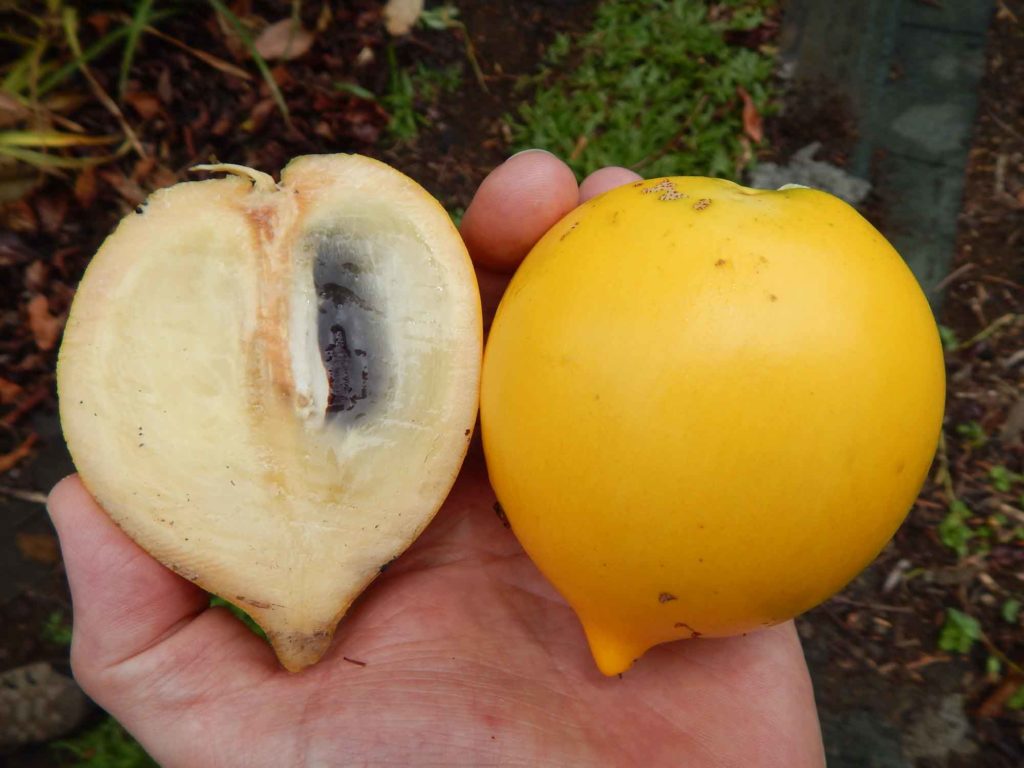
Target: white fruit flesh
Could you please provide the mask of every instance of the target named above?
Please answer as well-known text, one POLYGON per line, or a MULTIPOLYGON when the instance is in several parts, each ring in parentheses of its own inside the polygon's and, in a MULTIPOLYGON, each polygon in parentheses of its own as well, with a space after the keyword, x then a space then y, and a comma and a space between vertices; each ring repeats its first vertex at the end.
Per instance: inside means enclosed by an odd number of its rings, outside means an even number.
POLYGON ((383 164, 359 156, 300 157, 286 168, 277 187, 236 177, 179 185, 154 194, 141 213, 126 218, 97 254, 79 287, 62 344, 58 370, 61 417, 68 445, 83 481, 110 516, 151 554, 183 576, 241 606, 265 629, 283 664, 294 671, 314 662, 325 652, 338 620, 368 583, 421 532, 446 497, 464 457, 476 415, 481 341, 479 296, 466 250, 443 209, 415 183, 383 164), (335 352, 333 384, 324 365, 321 347, 326 338, 335 352))

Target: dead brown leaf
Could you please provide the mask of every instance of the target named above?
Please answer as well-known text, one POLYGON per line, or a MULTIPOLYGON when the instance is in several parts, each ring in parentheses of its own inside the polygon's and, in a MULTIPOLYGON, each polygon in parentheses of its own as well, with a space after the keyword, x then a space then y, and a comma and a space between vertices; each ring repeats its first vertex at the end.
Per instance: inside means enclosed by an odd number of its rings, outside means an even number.
POLYGON ((59 561, 59 549, 56 538, 52 533, 36 533, 18 532, 15 537, 15 542, 18 549, 23 558, 46 565, 53 565, 59 561))
POLYGON ((314 35, 300 25, 287 18, 271 24, 264 29, 256 39, 254 43, 255 49, 265 60, 290 60, 298 58, 308 52, 315 40, 314 35))
POLYGON ((763 120, 754 103, 752 98, 745 88, 741 86, 737 86, 737 92, 743 102, 742 119, 744 131, 745 135, 751 139, 754 143, 759 144, 763 139, 763 120))
POLYGON ((53 348, 56 344, 64 325, 65 319, 64 315, 56 316, 50 313, 48 298, 42 294, 35 294, 26 306, 29 319, 29 326, 38 348, 43 351, 47 351, 53 348))
POLYGON ((125 94, 124 99, 144 121, 161 114, 163 107, 160 99, 156 94, 145 92, 133 92, 125 94))
POLYGON ((83 208, 90 208, 96 199, 97 190, 95 168, 94 166, 88 166, 80 171, 75 181, 74 192, 75 197, 79 204, 83 208))
POLYGON ((38 220, 35 212, 30 204, 26 200, 22 199, 5 204, 0 210, 0 226, 12 232, 28 234, 35 234, 38 229, 38 220))
POLYGON ((408 34, 417 22, 423 10, 424 4, 423 0, 389 0, 384 9, 383 14, 387 31, 391 34, 397 36, 408 34))
POLYGON ((17 447, 13 450, 5 454, 0 455, 0 474, 6 473, 18 463, 25 458, 30 455, 32 448, 38 440, 38 435, 32 433, 17 447))
POLYGON ((24 391, 22 387, 16 383, 0 376, 0 404, 7 405, 15 401, 24 391))
POLYGON ((114 188, 122 198, 133 208, 141 203, 145 198, 145 193, 138 183, 127 177, 118 169, 111 168, 99 171, 98 174, 100 178, 114 188))
POLYGON ((68 210, 68 199, 64 193, 36 194, 35 206, 41 228, 47 234, 54 234, 61 229, 68 210))
POLYGON ((24 277, 24 283, 25 289, 31 293, 35 293, 39 292, 45 287, 48 275, 47 265, 38 259, 31 262, 25 270, 24 277))

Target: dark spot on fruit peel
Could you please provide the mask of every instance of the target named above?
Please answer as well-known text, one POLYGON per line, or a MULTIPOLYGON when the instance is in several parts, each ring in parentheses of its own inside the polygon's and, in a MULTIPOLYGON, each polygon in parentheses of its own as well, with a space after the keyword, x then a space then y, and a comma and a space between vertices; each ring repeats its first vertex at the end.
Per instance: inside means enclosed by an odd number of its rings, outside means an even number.
POLYGON ((383 574, 385 572, 390 568, 397 558, 393 558, 388 561, 382 565, 381 565, 379 569, 379 573, 383 574))
POLYGON ((687 624, 683 622, 677 622, 674 624, 674 628, 678 628, 685 629, 691 633, 691 639, 696 639, 702 636, 702 633, 694 629, 687 624))
POLYGON ((706 198, 702 198, 693 204, 694 210, 701 211, 707 208, 711 205, 711 200, 706 198))
POLYGON ((727 260, 721 258, 716 260, 714 265, 717 267, 721 267, 727 265, 727 260))
POLYGON ((771 302, 775 302, 779 299, 778 298, 775 294, 769 292, 768 297, 771 302))
POLYGON ((505 513, 503 508, 500 502, 495 502, 493 507, 494 511, 504 527, 506 528, 510 528, 510 524, 505 513))
POLYGON ((671 601, 679 599, 674 595, 670 593, 666 592, 659 593, 658 599, 659 603, 665 603, 671 601))

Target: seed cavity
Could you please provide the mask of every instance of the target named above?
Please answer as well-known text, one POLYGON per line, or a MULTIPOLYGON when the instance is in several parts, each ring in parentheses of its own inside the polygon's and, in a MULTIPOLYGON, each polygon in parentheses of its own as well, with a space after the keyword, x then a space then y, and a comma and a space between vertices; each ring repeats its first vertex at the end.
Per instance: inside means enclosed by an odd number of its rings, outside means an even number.
POLYGON ((318 303, 317 314, 318 342, 328 383, 327 417, 349 423, 361 419, 371 412, 383 393, 387 352, 385 348, 384 319, 381 297, 377 295, 375 282, 357 242, 342 233, 326 232, 310 235, 314 249, 313 274, 318 303))

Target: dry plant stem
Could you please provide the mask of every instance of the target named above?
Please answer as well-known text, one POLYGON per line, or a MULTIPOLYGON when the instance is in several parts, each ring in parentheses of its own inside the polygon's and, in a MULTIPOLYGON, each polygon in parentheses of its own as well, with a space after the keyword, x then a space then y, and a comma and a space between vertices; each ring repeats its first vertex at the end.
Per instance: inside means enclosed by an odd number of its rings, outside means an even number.
POLYGON ((66 8, 62 17, 65 35, 74 55, 76 64, 88 82, 96 97, 101 103, 115 118, 121 126, 127 139, 137 154, 143 158, 148 157, 137 136, 120 109, 98 81, 85 61, 77 34, 77 14, 74 9, 66 8))

